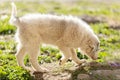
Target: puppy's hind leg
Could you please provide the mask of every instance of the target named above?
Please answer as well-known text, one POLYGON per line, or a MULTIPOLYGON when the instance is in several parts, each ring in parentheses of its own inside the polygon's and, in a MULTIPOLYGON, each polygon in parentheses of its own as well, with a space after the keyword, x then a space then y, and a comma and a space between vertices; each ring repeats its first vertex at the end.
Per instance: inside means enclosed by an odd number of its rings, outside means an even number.
POLYGON ((33 47, 32 45, 30 49, 29 47, 29 56, 31 64, 31 65, 35 71, 45 72, 49 71, 47 69, 40 67, 39 63, 38 62, 39 48, 39 44, 34 44, 33 47))
POLYGON ((26 49, 24 47, 20 47, 15 55, 17 60, 18 65, 22 67, 27 70, 32 71, 32 68, 28 67, 27 68, 24 64, 24 58, 26 54, 26 49))

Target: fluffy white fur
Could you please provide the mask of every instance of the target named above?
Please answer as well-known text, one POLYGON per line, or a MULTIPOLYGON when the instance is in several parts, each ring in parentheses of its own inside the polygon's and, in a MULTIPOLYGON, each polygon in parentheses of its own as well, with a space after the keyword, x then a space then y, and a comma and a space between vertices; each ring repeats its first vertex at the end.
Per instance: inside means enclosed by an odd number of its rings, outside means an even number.
POLYGON ((62 58, 61 63, 62 64, 63 64, 70 58, 75 62, 79 64, 83 63, 84 62, 83 60, 79 60, 75 51, 75 48, 80 48, 81 52, 89 56, 90 58, 95 59, 97 58, 96 51, 98 50, 99 44, 99 40, 90 27, 90 26, 80 19, 76 18, 78 17, 68 16, 60 16, 52 15, 46 14, 48 15, 42 14, 28 14, 22 17, 17 17, 16 7, 14 3, 12 3, 12 12, 11 16, 10 23, 16 26, 17 28, 16 36, 18 44, 18 47, 16 55, 17 60, 19 65, 26 69, 31 70, 43 72, 47 70, 41 67, 40 67, 37 61, 37 59, 39 51, 39 45, 43 43, 50 44, 57 46, 63 52, 64 58, 62 58), (30 68, 25 66, 23 62, 25 54, 28 53, 32 67, 30 68))

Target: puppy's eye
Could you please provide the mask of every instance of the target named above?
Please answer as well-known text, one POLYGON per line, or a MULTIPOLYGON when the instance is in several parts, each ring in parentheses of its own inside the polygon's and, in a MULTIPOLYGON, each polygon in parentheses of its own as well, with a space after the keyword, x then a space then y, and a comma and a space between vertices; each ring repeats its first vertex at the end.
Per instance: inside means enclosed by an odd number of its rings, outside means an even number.
POLYGON ((89 44, 89 49, 90 47, 91 51, 96 52, 100 49, 98 47, 90 46, 89 44))
POLYGON ((89 48, 94 49, 94 47, 90 45, 89 44, 89 48))
POLYGON ((88 53, 92 52, 94 48, 92 46, 88 45, 86 50, 87 52, 88 53))

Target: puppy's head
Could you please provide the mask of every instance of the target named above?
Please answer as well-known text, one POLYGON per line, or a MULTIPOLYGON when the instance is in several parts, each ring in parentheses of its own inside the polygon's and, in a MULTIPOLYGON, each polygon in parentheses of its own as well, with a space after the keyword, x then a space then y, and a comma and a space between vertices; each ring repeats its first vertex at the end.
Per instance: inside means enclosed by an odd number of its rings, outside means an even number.
POLYGON ((89 38, 85 41, 84 42, 81 48, 81 49, 83 52, 84 53, 89 57, 94 60, 96 60, 98 58, 98 54, 97 53, 99 49, 100 42, 97 37, 93 38, 89 38))

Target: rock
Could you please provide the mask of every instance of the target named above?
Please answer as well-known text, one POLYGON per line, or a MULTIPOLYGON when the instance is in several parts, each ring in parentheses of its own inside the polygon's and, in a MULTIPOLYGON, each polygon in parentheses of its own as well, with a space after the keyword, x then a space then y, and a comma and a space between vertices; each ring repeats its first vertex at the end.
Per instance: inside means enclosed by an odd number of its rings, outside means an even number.
POLYGON ((94 70, 90 72, 92 73, 91 76, 93 80, 99 80, 97 79, 102 80, 120 80, 120 70, 118 69, 114 70, 94 70))
POLYGON ((120 75, 116 75, 116 79, 119 80, 120 80, 120 75))
POLYGON ((78 80, 90 80, 90 76, 86 74, 78 74, 77 79, 78 80))
POLYGON ((80 18, 86 22, 89 23, 94 23, 92 24, 98 23, 100 23, 103 22, 101 23, 106 22, 107 19, 105 17, 101 16, 94 16, 86 15, 82 15, 80 18))
MULTIPOLYGON (((50 70, 50 72, 45 73, 35 72, 33 75, 35 76, 35 80, 120 80, 120 69, 119 65, 118 67, 110 65, 110 63, 106 63, 102 64, 103 63, 97 63, 93 62, 91 63, 87 63, 87 64, 83 66, 79 66, 75 67, 75 65, 72 65, 72 61, 71 64, 72 66, 67 67, 69 66, 67 65, 63 67, 61 67, 58 65, 58 61, 57 63, 49 63, 42 65, 41 66, 46 68, 50 70)), ((115 63, 118 65, 118 63, 114 62, 115 63)), ((70 63, 69 64, 70 66, 70 63)))
POLYGON ((108 24, 110 28, 117 30, 119 30, 120 29, 120 25, 119 21, 113 20, 108 20, 108 24))

